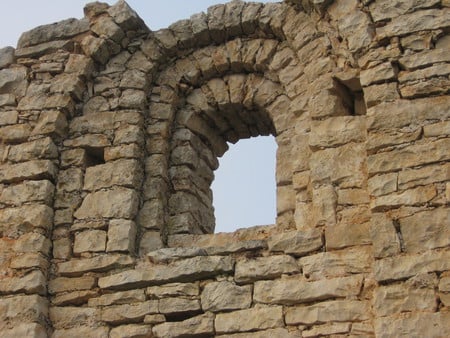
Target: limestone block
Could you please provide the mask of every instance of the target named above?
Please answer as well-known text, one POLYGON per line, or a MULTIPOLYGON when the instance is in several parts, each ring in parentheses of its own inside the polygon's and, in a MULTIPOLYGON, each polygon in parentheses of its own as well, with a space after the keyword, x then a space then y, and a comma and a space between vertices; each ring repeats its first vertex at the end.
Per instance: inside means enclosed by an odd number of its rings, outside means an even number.
POLYGON ((31 132, 31 128, 29 125, 25 124, 14 124, 16 125, 12 125, 1 127, 0 130, 0 139, 4 141, 2 142, 9 143, 16 143, 25 142, 28 138, 29 137, 31 132))
POLYGON ((45 42, 34 46, 21 48, 16 49, 15 54, 16 58, 28 58, 39 57, 43 55, 48 54, 54 53, 60 50, 73 51, 74 46, 73 41, 69 40, 57 40, 55 41, 45 42))
POLYGON ((373 85, 363 88, 364 95, 365 101, 367 108, 378 105, 378 104, 386 102, 391 102, 396 100, 400 98, 398 90, 398 86, 396 82, 389 82, 391 83, 386 83, 373 85))
POLYGON ((97 38, 90 35, 87 35, 81 42, 81 46, 85 54, 101 64, 105 64, 109 60, 110 54, 108 47, 107 41, 101 38, 97 38))
POLYGON ((9 106, 16 106, 16 99, 15 95, 11 94, 0 94, 0 107, 9 106))
POLYGON ((258 303, 285 305, 291 305, 335 298, 339 298, 350 297, 359 295, 363 283, 363 279, 362 275, 353 275, 355 276, 333 278, 309 282, 302 276, 297 276, 270 281, 259 281, 255 283, 254 296, 254 301, 258 303))
POLYGON ((147 27, 143 21, 133 9, 124 1, 121 1, 116 3, 112 6, 108 8, 108 13, 120 27, 124 30, 135 30, 146 29, 147 27))
POLYGON ((232 257, 216 256, 200 256, 176 261, 167 265, 156 265, 149 269, 130 270, 108 276, 99 278, 99 286, 102 288, 120 288, 126 286, 134 286, 139 285, 148 286, 154 284, 160 284, 174 282, 189 282, 212 277, 225 273, 230 273, 233 269, 233 261, 232 257))
POLYGON ((101 327, 78 327, 67 329, 55 329, 52 335, 52 338, 76 338, 81 336, 85 338, 110 338, 109 334, 110 330, 109 327, 99 326, 101 327))
POLYGON ((296 256, 303 256, 309 253, 317 250, 322 247, 322 234, 320 230, 316 229, 306 229, 303 231, 290 231, 272 235, 268 240, 269 250, 273 252, 282 252, 296 256))
POLYGON ((424 126, 424 136, 427 137, 437 137, 445 135, 450 135, 450 121, 443 121, 445 122, 440 122, 424 126))
POLYGON ((145 202, 138 215, 137 222, 141 227, 148 229, 159 230, 164 223, 165 211, 165 207, 163 199, 152 199, 145 202))
MULTIPOLYGON (((411 100, 397 100, 393 102, 383 103, 377 106, 369 108, 367 112, 367 131, 378 130, 385 130, 400 129, 410 125, 412 120, 419 124, 424 124, 425 121, 437 119, 444 120, 448 118, 448 113, 447 109, 450 103, 450 96, 442 96, 438 98, 433 97, 411 100), (392 113, 394 110, 395 114, 392 113)), ((414 59, 417 57, 414 54, 414 59)))
POLYGON ((163 248, 149 253, 147 256, 151 262, 158 263, 166 263, 172 261, 178 260, 183 258, 187 258, 199 256, 206 256, 207 252, 205 249, 196 247, 189 247, 185 248, 181 247, 175 248, 163 248))
POLYGON ((102 308, 101 313, 101 320, 107 323, 114 324, 120 324, 130 322, 142 321, 144 319, 145 315, 158 313, 158 301, 150 300, 150 301, 128 304, 110 306, 102 308))
POLYGON ((83 171, 78 168, 70 168, 66 170, 59 170, 58 176, 57 187, 58 191, 65 191, 70 192, 77 191, 81 190, 83 182, 83 171))
POLYGON ((444 151, 450 147, 450 139, 445 138, 434 141, 428 141, 414 144, 407 147, 406 148, 396 149, 390 152, 384 152, 372 155, 368 157, 367 163, 370 174, 380 173, 399 170, 402 169, 422 165, 429 163, 445 161, 450 158, 449 152, 444 151), (393 157, 397 160, 392 161, 393 157))
POLYGON ((365 116, 338 116, 319 121, 312 121, 311 128, 312 129, 309 140, 309 145, 313 147, 333 147, 345 144, 351 142, 364 142, 366 137, 365 122, 365 116))
POLYGON ((192 298, 192 296, 199 296, 200 292, 199 287, 199 283, 170 283, 172 284, 167 284, 160 286, 155 286, 146 288, 146 293, 150 298, 177 297, 183 297, 192 298))
POLYGON ((52 226, 53 213, 52 209, 47 206, 38 204, 33 204, 31 205, 26 205, 15 208, 6 208, 0 210, 0 228, 5 234, 9 230, 14 231, 13 229, 21 231, 27 231, 36 228, 41 228, 45 230, 50 230, 52 226))
POLYGON ((438 312, 434 313, 424 312, 412 312, 399 317, 390 316, 386 317, 380 317, 375 320, 375 335, 382 335, 388 337, 398 337, 400 332, 405 337, 417 336, 440 337, 444 337, 450 335, 450 329, 448 323, 450 320, 450 312, 438 312))
POLYGON ((404 68, 408 70, 413 70, 418 68, 422 68, 426 66, 430 66, 440 62, 448 62, 450 58, 448 54, 448 48, 439 48, 435 49, 428 50, 410 55, 407 55, 399 59, 399 64, 404 68))
POLYGON ((84 277, 74 278, 60 277, 50 280, 48 286, 48 290, 50 294, 55 294, 63 292, 72 291, 89 290, 94 288, 96 284, 96 279, 91 276, 82 276, 84 277))
POLYGON ((108 252, 113 251, 121 251, 134 252, 135 243, 136 237, 136 225, 134 222, 127 220, 111 220, 109 225, 108 232, 108 240, 106 249, 108 252))
POLYGON ((448 27, 450 23, 449 21, 450 13, 449 9, 443 8, 445 9, 433 9, 423 10, 399 16, 394 18, 384 26, 376 29, 377 37, 379 39, 388 38, 394 36, 400 36, 420 31, 431 30, 448 27))
POLYGON ((439 296, 440 300, 444 305, 445 306, 450 306, 450 278, 448 277, 441 277, 440 281, 439 282, 439 296))
POLYGON ((167 316, 171 315, 190 314, 197 313, 201 312, 201 308, 200 301, 195 299, 173 298, 163 298, 159 300, 159 312, 167 316))
POLYGON ((140 239, 139 248, 139 254, 142 256, 152 251, 160 249, 164 247, 164 243, 162 242, 161 235, 159 231, 144 231, 140 239))
POLYGON ((5 111, 0 113, 0 126, 8 125, 12 125, 17 124, 18 120, 18 112, 14 110, 9 110, 11 111, 5 111))
POLYGON ((402 206, 423 204, 428 202, 432 200, 437 194, 436 188, 432 184, 427 186, 420 186, 416 188, 405 190, 405 191, 383 196, 379 196, 371 201, 371 208, 373 211, 384 210, 387 208, 393 208, 402 206))
POLYGON ((225 338, 298 338, 300 334, 299 331, 289 331, 284 328, 277 328, 271 329, 261 331, 241 333, 220 335, 225 338))
POLYGON ((286 185, 282 186, 277 186, 277 214, 279 215, 287 211, 294 210, 295 210, 295 192, 292 186, 293 185, 286 185))
POLYGON ((106 232, 101 230, 87 230, 89 231, 84 231, 77 234, 75 236, 73 251, 76 255, 84 252, 100 252, 105 251, 106 247, 106 232))
POLYGON ((374 196, 380 196, 388 194, 397 191, 398 173, 387 173, 389 174, 376 175, 371 177, 368 181, 368 185, 369 193, 374 196))
POLYGON ((446 251, 425 251, 424 253, 416 254, 417 253, 407 254, 400 256, 390 257, 375 261, 373 267, 375 278, 378 282, 401 280, 421 273, 438 272, 444 271, 450 269, 450 252, 446 251))
POLYGON ((435 5, 439 3, 439 0, 429 0, 425 1, 419 0, 382 0, 375 3, 371 3, 369 8, 374 21, 382 21, 387 19, 391 19, 398 16, 414 11, 425 8, 433 7, 435 5))
POLYGON ((39 252, 46 256, 49 254, 51 244, 48 238, 36 232, 29 232, 19 237, 14 243, 13 248, 12 246, 14 252, 24 253, 31 252, 39 252))
POLYGON ((58 110, 64 112, 71 116, 75 108, 74 102, 70 95, 66 93, 55 93, 48 96, 44 94, 39 94, 32 96, 26 96, 19 102, 18 109, 21 110, 58 110))
POLYGON ((398 130, 398 129, 386 131, 375 132, 371 132, 368 136, 368 143, 367 148, 369 153, 373 153, 381 149, 388 147, 399 145, 418 140, 421 136, 422 132, 422 128, 418 126, 413 127, 408 129, 398 130))
POLYGON ((92 328, 96 326, 100 316, 99 310, 94 308, 82 307, 51 307, 49 313, 49 317, 55 329, 63 329, 76 327, 83 326, 92 328))
POLYGON ((450 81, 444 77, 438 78, 432 78, 425 81, 421 81, 416 83, 409 83, 400 85, 399 89, 401 94, 403 98, 412 98, 425 96, 442 95, 446 93, 450 85, 450 81))
POLYGON ((70 238, 58 238, 60 239, 55 239, 53 242, 53 257, 57 259, 68 259, 71 257, 72 253, 72 242, 70 238))
POLYGON ((45 271, 48 269, 49 265, 48 259, 39 253, 25 253, 21 255, 14 257, 10 262, 10 268, 15 269, 25 269, 36 268, 45 271))
POLYGON ((48 312, 48 300, 38 295, 21 295, 0 299, 0 321, 0 329, 7 329, 7 322, 17 322, 15 326, 20 327, 20 323, 31 321, 38 322, 47 316, 48 312))
POLYGON ((134 261, 132 258, 127 255, 114 255, 111 254, 107 255, 103 255, 95 256, 91 258, 73 259, 69 261, 65 262, 57 263, 58 271, 61 276, 66 276, 70 277, 79 276, 86 272, 95 271, 103 271, 115 268, 122 267, 126 267, 132 265, 134 261))
POLYGON ((104 153, 104 158, 106 162, 122 159, 138 159, 143 157, 143 152, 141 148, 136 144, 124 144, 116 146, 110 147, 105 148, 104 153))
POLYGON ((46 180, 39 181, 25 181, 19 184, 11 185, 4 187, 0 195, 0 200, 4 203, 8 205, 17 206, 29 202, 41 202, 44 204, 51 206, 53 201, 54 185, 50 181, 46 180))
POLYGON ((11 64, 15 62, 15 58, 14 54, 15 50, 13 47, 9 46, 1 48, 0 49, 0 69, 7 67, 11 64))
POLYGON ((442 208, 420 212, 408 217, 400 219, 400 230, 402 235, 405 251, 411 253, 424 251, 437 248, 444 248, 450 246, 450 209, 442 208))
POLYGON ((74 149, 68 150, 61 152, 61 166, 62 168, 66 168, 70 166, 80 166, 82 167, 86 165, 87 158, 86 151, 85 149, 74 149))
POLYGON ((56 175, 56 167, 51 161, 47 160, 34 160, 26 162, 10 165, 2 165, 0 168, 0 182, 6 182, 10 183, 24 180, 28 179, 32 180, 47 179, 47 178, 53 180, 56 175))
POLYGON ((303 330, 302 333, 302 337, 309 338, 307 337, 312 337, 332 335, 341 334, 345 334, 350 332, 351 324, 349 323, 334 323, 330 324, 327 324, 318 326, 308 330, 303 330))
POLYGON ((114 41, 120 44, 122 40, 125 36, 125 34, 119 26, 109 17, 104 16, 97 19, 95 22, 90 28, 97 36, 105 38, 109 38, 114 41))
POLYGON ((420 69, 413 71, 404 71, 399 73, 399 82, 402 83, 410 81, 417 81, 439 76, 447 76, 450 72, 450 64, 438 64, 436 65, 432 65, 424 69, 420 69))
POLYGON ((65 67, 64 72, 70 74, 75 73, 81 76, 86 77, 90 76, 94 70, 94 64, 92 59, 80 54, 70 54, 65 67))
POLYGON ((281 306, 273 306, 269 307, 257 307, 249 309, 240 310, 227 313, 220 313, 216 315, 215 324, 215 329, 217 334, 225 333, 242 332, 275 328, 284 326, 282 308, 281 306))
POLYGON ((319 183, 330 178, 332 182, 338 183, 341 189, 346 188, 362 187, 366 175, 362 169, 364 166, 366 150, 364 145, 360 143, 352 143, 336 148, 332 148, 314 152, 311 156, 310 164, 311 170, 311 181, 319 183))
POLYGON ((77 219, 96 218, 108 217, 115 218, 131 219, 135 217, 138 207, 139 199, 135 190, 119 187, 114 187, 113 189, 106 191, 99 191, 88 194, 84 199, 82 204, 78 210, 73 214, 77 219))
POLYGON ((291 256, 287 255, 274 255, 276 256, 260 257, 249 259, 244 259, 236 261, 235 274, 235 281, 239 283, 247 283, 262 279, 273 279, 285 274, 298 273, 300 270, 295 259, 291 256))
POLYGON ((85 32, 89 30, 89 21, 86 19, 76 20, 78 19, 66 19, 68 20, 63 20, 56 23, 40 26, 33 29, 22 34, 19 39, 18 44, 18 48, 22 48, 56 40, 61 40, 65 38, 69 38, 85 32))
POLYGON ((46 295, 46 278, 43 273, 39 270, 33 270, 27 274, 22 277, 17 277, 3 278, 0 282, 0 293, 21 293, 32 294, 36 293, 42 295, 46 295))
POLYGON ((2 334, 3 338, 29 337, 38 338, 47 338, 47 332, 45 328, 41 325, 36 323, 21 323, 14 326, 14 328, 7 329, 3 329, 2 334))
POLYGON ((100 165, 98 165, 87 168, 85 176, 84 185, 84 190, 92 191, 115 186, 122 186, 132 188, 139 188, 142 180, 142 170, 139 164, 136 160, 117 160, 119 161, 110 162, 100 165))
POLYGON ((361 85, 365 87, 374 84, 384 82, 391 80, 395 80, 397 75, 397 71, 390 62, 386 62, 369 69, 361 71, 360 77, 361 85))
POLYGON ((383 213, 373 213, 371 219, 370 234, 373 246, 373 253, 374 257, 379 258, 393 256, 400 253, 400 240, 393 222, 388 216, 383 213))
POLYGON ((105 294, 99 297, 89 299, 88 306, 93 307, 116 305, 127 304, 132 303, 143 302, 146 300, 144 290, 140 289, 141 290, 134 290, 118 292, 110 294, 105 294))
POLYGON ((66 139, 63 144, 67 147, 76 148, 78 147, 83 148, 103 148, 111 145, 111 142, 107 135, 100 134, 89 134, 85 135, 71 139, 66 139))
POLYGON ((371 244, 370 227, 370 223, 368 222, 360 224, 359 222, 341 222, 334 226, 330 226, 325 228, 325 237, 326 247, 328 251, 359 245, 366 245, 371 244))
POLYGON ((437 283, 436 275, 425 274, 427 275, 418 275, 412 278, 405 283, 381 286, 375 289, 373 307, 377 317, 387 316, 402 312, 435 312, 437 308, 437 301, 434 289, 437 283))
POLYGON ((142 110, 145 107, 146 103, 146 97, 145 92, 141 90, 131 89, 125 89, 119 99, 119 106, 123 108, 132 109, 138 109, 142 110))
POLYGON ((27 69, 23 67, 16 67, 12 68, 0 70, 0 94, 13 94, 16 96, 20 97, 24 96, 28 85, 27 80, 27 69))
POLYGON ((11 145, 8 155, 8 159, 13 162, 21 162, 28 161, 36 159, 56 159, 58 155, 58 151, 56 146, 51 138, 47 137, 32 141, 18 145, 11 145))
POLYGON ((210 313, 206 313, 198 316, 187 319, 183 321, 177 322, 168 322, 157 325, 153 327, 152 331, 155 337, 162 338, 174 338, 182 336, 209 335, 214 335, 214 315, 210 313))
POLYGON ((345 276, 351 274, 367 273, 371 270, 372 260, 370 247, 355 247, 338 251, 326 252, 300 258, 298 263, 302 266, 303 274, 311 280, 318 280, 325 277, 345 276))
POLYGON ((226 310, 235 310, 249 308, 252 302, 252 287, 249 285, 239 286, 227 281, 221 282, 214 282, 206 284, 201 295, 201 304, 204 311, 220 312, 226 310))
POLYGON ((336 223, 336 215, 337 197, 335 189, 332 185, 327 184, 323 186, 313 189, 312 194, 313 201, 312 206, 312 210, 313 224, 316 226, 334 226, 336 223))
POLYGON ((128 324, 130 325, 122 325, 114 328, 110 330, 109 337, 112 338, 127 338, 144 337, 148 337, 152 336, 152 326, 148 325, 128 324))
POLYGON ((287 325, 297 325, 299 324, 310 325, 331 322, 350 322, 361 321, 370 319, 370 303, 365 301, 345 300, 337 300, 333 301, 329 301, 307 306, 299 306, 286 309, 285 321, 287 325))

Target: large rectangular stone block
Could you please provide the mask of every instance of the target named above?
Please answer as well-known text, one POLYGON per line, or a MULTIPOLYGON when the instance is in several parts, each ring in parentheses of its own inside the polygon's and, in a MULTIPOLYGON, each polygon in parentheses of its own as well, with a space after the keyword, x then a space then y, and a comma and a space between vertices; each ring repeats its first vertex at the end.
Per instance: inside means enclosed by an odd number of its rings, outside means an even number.
POLYGON ((31 202, 40 202, 45 204, 51 206, 53 201, 54 185, 50 181, 46 180, 39 181, 26 181, 20 184, 5 186, 0 195, 0 200, 4 203, 8 205, 20 205, 24 203, 31 202))
POLYGON ((109 162, 104 164, 88 167, 86 170, 84 182, 84 189, 90 191, 98 190, 103 188, 107 188, 115 186, 120 186, 137 189, 141 186, 143 176, 142 169, 137 160, 119 160, 117 161, 109 162))
MULTIPOLYGON (((2 329, 2 338, 5 329, 7 328, 9 322, 15 323, 15 326, 18 334, 21 330, 17 329, 22 325, 19 323, 29 322, 40 322, 48 316, 48 300, 43 297, 36 295, 31 295, 27 296, 22 295, 18 296, 14 296, 9 298, 0 298, 0 329, 2 329)), ((28 327, 31 323, 25 325, 28 332, 28 327)), ((12 332, 8 333, 12 335, 12 332)))
POLYGON ((30 161, 16 164, 5 164, 0 167, 0 182, 5 183, 11 183, 20 181, 25 180, 34 180, 47 179, 54 180, 56 175, 57 168, 51 161, 47 160, 34 160, 30 161))
POLYGON ((15 162, 20 162, 29 161, 35 159, 55 159, 58 155, 57 148, 51 138, 47 137, 17 145, 11 145, 8 155, 8 160, 15 162))
POLYGON ((132 265, 134 261, 130 256, 126 255, 116 255, 111 254, 107 255, 101 255, 90 258, 73 259, 69 261, 60 263, 57 264, 59 274, 63 276, 80 276, 87 272, 94 271, 106 271, 115 268, 124 267, 132 265))
POLYGON ((18 231, 21 232, 26 232, 36 228, 41 228, 45 230, 48 230, 52 228, 53 218, 53 211, 49 206, 38 204, 28 204, 30 205, 25 205, 15 208, 6 208, 0 210, 0 229, 5 233, 11 233, 11 236, 18 231))
POLYGON ((286 255, 275 255, 275 256, 251 258, 238 260, 235 267, 235 281, 239 283, 247 283, 262 279, 273 279, 285 274, 298 273, 300 269, 296 261, 292 256, 286 255))
POLYGON ((220 312, 226 310, 234 310, 248 308, 252 305, 252 288, 250 285, 240 286, 234 284, 234 283, 226 281, 221 282, 214 282, 206 284, 201 295, 201 299, 202 309, 205 311, 220 312))
POLYGON ((168 322, 164 323, 154 326, 152 331, 155 336, 159 338, 170 338, 196 336, 213 336, 215 332, 214 331, 214 315, 211 313, 208 313, 201 315, 187 319, 183 321, 175 322, 168 322))

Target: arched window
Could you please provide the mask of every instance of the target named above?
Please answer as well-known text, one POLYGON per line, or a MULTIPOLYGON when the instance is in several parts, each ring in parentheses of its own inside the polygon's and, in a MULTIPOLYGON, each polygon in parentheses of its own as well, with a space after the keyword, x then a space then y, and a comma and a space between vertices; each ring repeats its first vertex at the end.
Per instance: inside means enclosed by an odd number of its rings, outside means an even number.
POLYGON ((230 148, 219 160, 220 166, 215 172, 215 178, 212 184, 213 196, 213 204, 215 211, 216 225, 215 232, 230 232, 240 228, 258 225, 274 224, 276 215, 276 189, 275 176, 276 154, 277 145, 273 136, 261 136, 241 140, 234 145, 229 144, 230 148))

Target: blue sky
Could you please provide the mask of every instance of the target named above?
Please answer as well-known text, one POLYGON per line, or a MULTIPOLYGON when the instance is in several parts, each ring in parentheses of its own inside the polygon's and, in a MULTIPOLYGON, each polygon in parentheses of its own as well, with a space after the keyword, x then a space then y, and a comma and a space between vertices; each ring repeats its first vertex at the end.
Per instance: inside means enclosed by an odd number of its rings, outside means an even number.
MULTIPOLYGON (((275 192, 275 159, 276 145, 273 137, 259 137, 240 141, 235 145, 231 145, 229 150, 220 160, 220 168, 215 172, 216 177, 213 188, 216 222, 216 232, 228 232, 239 228, 258 225, 274 224, 276 211, 275 192)), ((48 24, 72 17, 83 18, 83 6, 90 1, 80 0, 15 0, 2 2, 2 10, 0 14, 0 48, 9 45, 15 47, 21 33, 43 24, 48 24)), ((193 14, 204 11, 210 6, 221 2, 212 0, 168 0, 164 1, 148 0, 128 0, 129 5, 135 10, 152 30, 163 28, 178 20, 188 18, 193 14)), ((116 1, 103 1, 112 4, 116 1)))

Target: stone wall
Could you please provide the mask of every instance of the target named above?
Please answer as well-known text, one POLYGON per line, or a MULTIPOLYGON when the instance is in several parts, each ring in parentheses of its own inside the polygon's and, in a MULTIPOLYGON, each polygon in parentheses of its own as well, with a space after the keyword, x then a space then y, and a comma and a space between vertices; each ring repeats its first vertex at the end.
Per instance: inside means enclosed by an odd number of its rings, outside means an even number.
POLYGON ((86 6, 84 20, 71 19, 37 28, 23 34, 16 49, 8 47, 0 49, 0 329, 3 337, 348 337, 450 337, 450 2, 446 0, 344 0, 326 1, 292 0, 281 3, 258 4, 232 1, 153 33, 123 0, 112 6, 95 2, 86 6), (211 185, 219 158, 227 150, 227 142, 271 133, 277 142, 277 224, 252 228, 215 235, 211 185))

